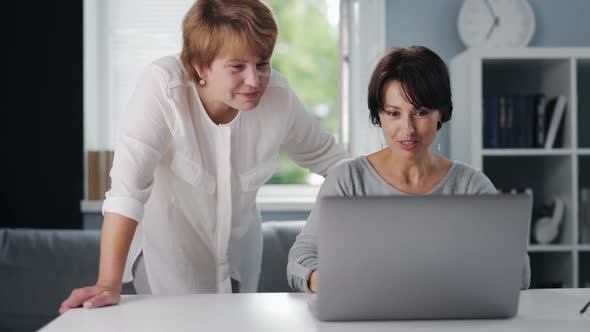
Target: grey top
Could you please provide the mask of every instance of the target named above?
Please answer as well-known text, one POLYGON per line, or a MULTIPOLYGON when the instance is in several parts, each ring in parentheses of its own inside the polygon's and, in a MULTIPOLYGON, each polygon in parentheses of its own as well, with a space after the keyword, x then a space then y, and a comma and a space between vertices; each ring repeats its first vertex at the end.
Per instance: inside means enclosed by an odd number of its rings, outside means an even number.
MULTIPOLYGON (((318 199, 324 196, 372 196, 395 195, 409 195, 398 190, 383 179, 371 165, 366 156, 344 162, 334 167, 329 173, 321 187, 318 195, 318 199)), ((311 272, 318 268, 318 233, 319 217, 318 210, 314 207, 302 231, 298 236, 289 253, 289 259, 287 267, 287 276, 290 287, 296 290, 310 292, 308 281, 311 272)), ((454 161, 450 169, 443 179, 426 195, 434 194, 457 195, 471 195, 496 193, 497 191, 491 181, 480 171, 458 161, 454 161)), ((528 289, 530 281, 530 268, 529 257, 525 253, 521 289, 528 289)))

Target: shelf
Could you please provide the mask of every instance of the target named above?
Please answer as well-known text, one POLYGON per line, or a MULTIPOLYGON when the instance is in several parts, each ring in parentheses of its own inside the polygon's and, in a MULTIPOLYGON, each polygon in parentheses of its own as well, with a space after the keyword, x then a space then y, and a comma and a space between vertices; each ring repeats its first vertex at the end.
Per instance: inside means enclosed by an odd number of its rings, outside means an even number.
POLYGON ((482 149, 482 156, 567 156, 572 154, 572 149, 482 149))
MULTIPOLYGON (((523 146, 523 140, 530 140, 531 131, 536 141, 536 132, 533 132, 537 118, 536 111, 531 110, 530 97, 542 93, 549 100, 554 97, 560 95, 567 97, 570 102, 567 104, 564 115, 561 121, 563 129, 558 132, 556 143, 560 147, 569 148, 573 147, 573 140, 571 121, 571 97, 572 83, 570 79, 570 72, 572 65, 570 58, 556 59, 506 59, 482 60, 482 95, 502 96, 499 104, 507 107, 499 106, 492 111, 487 111, 496 115, 484 115, 484 121, 490 116, 501 121, 498 125, 491 128, 498 128, 495 141, 498 146, 523 146), (515 99, 514 95, 520 95, 520 99, 515 99), (525 94, 529 99, 524 99, 525 94), (503 130, 502 125, 506 126, 503 130)), ((528 142, 530 147, 532 142, 528 142)))
POLYGON ((563 223, 559 237, 558 243, 566 245, 575 243, 574 238, 573 222, 575 214, 573 200, 573 191, 571 178, 573 158, 569 156, 519 156, 483 156, 483 171, 499 190, 507 191, 516 188, 530 188, 533 193, 533 206, 532 225, 538 218, 538 213, 542 210, 543 206, 557 197, 561 198, 565 203, 565 213, 563 223))
POLYGON ((590 57, 590 50, 586 47, 537 47, 515 48, 508 48, 499 47, 495 48, 474 48, 470 49, 460 55, 456 58, 465 57, 479 58, 484 60, 491 59, 496 59, 506 61, 530 60, 559 59, 565 59, 573 56, 576 57, 590 57))
MULTIPOLYGON (((259 210, 265 212, 310 212, 314 205, 316 198, 313 197, 309 198, 258 198, 257 203, 259 210)), ((93 201, 84 200, 80 202, 81 213, 101 213, 102 201, 93 200, 93 201)))
POLYGON ((533 244, 528 246, 527 251, 530 252, 568 252, 573 250, 573 246, 569 245, 539 245, 533 244))
POLYGON ((103 201, 101 200, 82 200, 80 203, 80 207, 81 213, 101 213, 102 211, 102 207, 103 201))
MULTIPOLYGON (((256 200, 258 208, 264 212, 310 212, 314 206, 317 195, 319 191, 319 186, 315 185, 263 185, 259 191, 256 200)), ((102 200, 84 200, 80 202, 81 213, 101 213, 102 204, 102 200)))
POLYGON ((573 256, 571 252, 531 252, 529 254, 531 265, 531 288, 570 288, 573 284, 573 256))
MULTIPOLYGON (((590 287, 590 242, 581 233, 583 229, 580 214, 586 215, 581 203, 581 188, 590 188, 590 92, 590 48, 526 48, 517 49, 472 49, 462 53, 450 61, 450 76, 454 97, 453 121, 451 121, 451 158, 462 161, 482 170, 499 190, 531 188, 533 193, 532 231, 544 208, 558 196, 565 202, 565 212, 559 235, 554 244, 544 245, 530 244, 527 249, 531 262, 533 288, 562 287, 590 287), (567 102, 554 149, 532 148, 507 148, 513 146, 535 146, 531 139, 538 141, 539 105, 535 96, 544 95, 546 102, 558 95, 567 96, 567 102), (484 112, 484 105, 490 109, 497 112, 484 112), (491 149, 487 146, 504 146, 505 148, 491 149), (531 109, 529 105, 536 105, 536 109, 531 109)), ((545 128, 549 120, 549 114, 545 113, 545 128)))

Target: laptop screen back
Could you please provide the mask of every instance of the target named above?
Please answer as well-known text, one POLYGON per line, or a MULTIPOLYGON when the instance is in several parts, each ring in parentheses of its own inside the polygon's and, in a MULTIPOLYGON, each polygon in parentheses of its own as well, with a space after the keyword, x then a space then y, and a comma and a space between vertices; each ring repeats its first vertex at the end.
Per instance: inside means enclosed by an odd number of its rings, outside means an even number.
POLYGON ((529 195, 480 195, 476 196, 399 196, 377 197, 326 197, 320 201, 319 256, 320 263, 317 310, 318 318, 328 320, 423 319, 466 318, 497 318, 515 316, 517 309, 532 201, 529 195))

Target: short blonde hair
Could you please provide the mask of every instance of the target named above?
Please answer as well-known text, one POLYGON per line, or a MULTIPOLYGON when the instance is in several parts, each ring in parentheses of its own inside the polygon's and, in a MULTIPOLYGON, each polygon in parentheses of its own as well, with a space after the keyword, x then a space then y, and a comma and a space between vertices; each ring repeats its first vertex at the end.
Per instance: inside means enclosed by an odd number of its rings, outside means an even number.
POLYGON ((270 8, 259 0, 197 0, 188 12, 184 18, 182 27, 183 31, 183 46, 181 54, 181 61, 186 71, 193 80, 199 81, 200 77, 194 68, 193 64, 200 68, 205 68, 211 65, 216 56, 222 52, 242 52, 246 49, 255 52, 261 59, 271 58, 278 32, 278 27, 270 8))

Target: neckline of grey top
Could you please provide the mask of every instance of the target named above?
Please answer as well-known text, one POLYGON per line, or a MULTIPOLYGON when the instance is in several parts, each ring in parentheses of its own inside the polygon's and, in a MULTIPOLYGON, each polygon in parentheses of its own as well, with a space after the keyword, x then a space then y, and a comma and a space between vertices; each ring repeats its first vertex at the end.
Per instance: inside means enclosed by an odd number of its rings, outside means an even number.
MULTIPOLYGON (((395 194, 402 195, 414 195, 399 190, 389 183, 377 172, 373 166, 369 161, 367 156, 363 156, 358 159, 362 162, 364 167, 383 185, 391 189, 395 194)), ((452 165, 451 167, 441 181, 430 191, 426 193, 416 195, 414 196, 430 195, 434 194, 442 188, 445 184, 451 177, 457 166, 458 162, 452 160, 452 165)))

